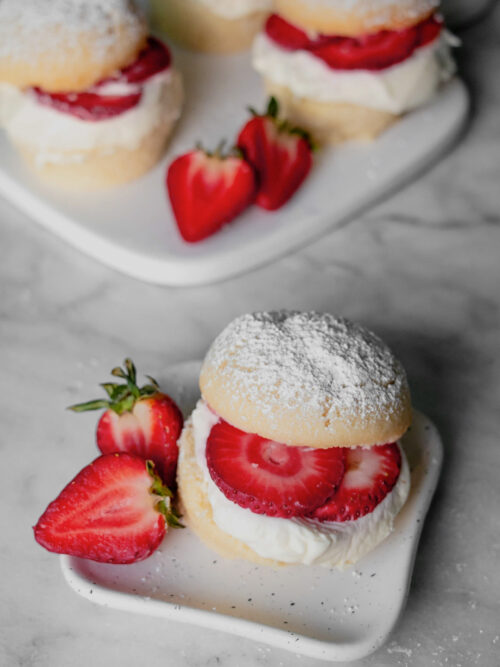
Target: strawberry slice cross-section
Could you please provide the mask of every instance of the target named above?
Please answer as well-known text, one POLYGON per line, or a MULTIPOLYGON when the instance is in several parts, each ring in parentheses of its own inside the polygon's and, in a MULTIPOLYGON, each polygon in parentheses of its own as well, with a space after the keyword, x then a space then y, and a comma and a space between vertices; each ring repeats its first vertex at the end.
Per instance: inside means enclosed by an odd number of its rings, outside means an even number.
POLYGON ((180 233, 184 240, 191 243, 201 241, 215 233, 224 225, 230 222, 246 209, 255 199, 257 186, 254 168, 244 160, 239 153, 223 155, 222 144, 211 154, 200 147, 176 158, 169 166, 166 177, 167 190, 176 222, 180 233))
POLYGON ((123 564, 144 560, 159 546, 166 532, 166 525, 180 526, 177 515, 173 511, 170 505, 172 494, 155 473, 153 463, 129 454, 107 454, 100 457, 84 468, 76 476, 49 505, 34 527, 35 540, 51 552, 68 554, 100 562, 123 564))
POLYGON ((372 512, 393 488, 399 477, 402 460, 401 453, 396 443, 367 447, 346 448, 345 469, 345 474, 335 494, 324 504, 311 513, 311 518, 321 521, 344 521, 355 520, 372 512))
POLYGON ((443 28, 442 19, 434 14, 417 24, 402 30, 385 30, 360 36, 356 38, 343 36, 319 34, 311 37, 304 31, 274 13, 269 18, 265 27, 265 32, 270 39, 282 48, 291 51, 304 50, 322 60, 332 69, 345 70, 365 70, 378 71, 400 63, 413 54, 415 50, 429 44, 438 38, 443 28))
POLYGON ((255 202, 258 206, 271 211, 279 209, 291 198, 304 182, 312 167, 312 145, 310 137, 303 129, 290 125, 287 120, 280 119, 278 101, 271 96, 266 111, 262 115, 251 109, 252 117, 244 126, 238 136, 237 145, 247 160, 254 168, 258 176, 258 190, 255 202))
POLYGON ((335 493, 344 473, 344 448, 318 449, 290 446, 242 431, 221 420, 212 429, 207 440, 206 455, 209 472, 216 485, 229 500, 258 514, 286 518, 303 516, 324 504, 335 493))

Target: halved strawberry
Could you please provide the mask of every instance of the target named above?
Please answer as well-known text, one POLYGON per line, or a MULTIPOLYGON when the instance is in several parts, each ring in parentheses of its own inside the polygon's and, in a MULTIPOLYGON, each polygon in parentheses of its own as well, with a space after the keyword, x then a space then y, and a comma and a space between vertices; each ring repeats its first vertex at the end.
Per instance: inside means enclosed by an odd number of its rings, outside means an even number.
POLYGON ((67 113, 85 121, 97 121, 109 119, 130 110, 138 104, 142 95, 141 84, 156 74, 170 67, 171 55, 165 44, 155 38, 149 37, 147 47, 141 51, 136 61, 122 70, 115 76, 107 78, 95 84, 91 89, 81 92, 50 93, 38 87, 32 89, 40 104, 53 108, 60 112, 67 113), (125 82, 138 85, 131 92, 124 95, 108 95, 103 92, 104 86, 113 82, 125 82))
POLYGON ((110 454, 101 456, 81 471, 49 505, 34 527, 34 534, 37 542, 51 552, 68 554, 100 562, 125 564, 145 559, 159 546, 166 532, 166 525, 181 526, 170 505, 171 492, 154 473, 154 463, 129 454, 110 454))
POLYGON ((439 36, 443 23, 435 14, 417 24, 400 31, 381 31, 364 35, 357 38, 321 34, 311 38, 303 31, 279 16, 273 14, 268 20, 265 27, 266 34, 281 47, 288 50, 306 50, 322 60, 331 68, 350 70, 354 69, 373 70, 380 70, 401 62, 411 55, 416 49, 429 43, 439 36))
POLYGON ((325 503, 335 491, 343 475, 344 469, 344 452, 343 448, 315 449, 304 447, 292 447, 242 431, 221 420, 212 429, 207 440, 206 451, 207 464, 212 479, 226 497, 240 506, 259 514, 287 518, 307 514, 325 503))
POLYGON ((397 481, 401 468, 401 454, 397 443, 368 447, 345 448, 346 455, 345 462, 345 474, 335 494, 324 504, 312 512, 310 517, 321 521, 345 521, 357 519, 371 512, 386 496, 392 489, 397 481))
POLYGON ((239 155, 222 155, 220 147, 213 154, 198 148, 175 159, 168 168, 166 179, 168 193, 179 230, 184 240, 188 242, 197 242, 215 233, 225 224, 231 221, 254 201, 257 187, 254 169, 239 155))
POLYGON ((169 486, 174 487, 178 454, 177 442, 183 425, 183 417, 177 405, 169 396, 161 392, 155 380, 148 376, 150 383, 140 388, 137 386, 135 366, 130 359, 125 359, 125 369, 113 368, 112 375, 125 379, 125 384, 115 383, 102 383, 110 399, 98 399, 84 403, 73 405, 69 409, 78 412, 107 408, 98 423, 96 436, 98 447, 103 454, 118 452, 128 452, 154 461, 160 475, 169 486))
POLYGON ((310 171, 312 164, 312 151, 311 142, 306 132, 299 128, 290 126, 287 121, 278 121, 278 102, 272 97, 269 101, 267 110, 262 116, 253 111, 253 118, 246 123, 239 135, 237 144, 247 160, 252 164, 258 174, 259 184, 256 203, 267 210, 275 210, 284 205, 298 189, 310 171))
POLYGON ((321 59, 330 67, 334 69, 351 70, 379 70, 401 62, 411 55, 416 46, 418 34, 416 30, 410 31, 384 31, 357 39, 345 38, 317 45, 312 45, 309 49, 312 54, 321 59))

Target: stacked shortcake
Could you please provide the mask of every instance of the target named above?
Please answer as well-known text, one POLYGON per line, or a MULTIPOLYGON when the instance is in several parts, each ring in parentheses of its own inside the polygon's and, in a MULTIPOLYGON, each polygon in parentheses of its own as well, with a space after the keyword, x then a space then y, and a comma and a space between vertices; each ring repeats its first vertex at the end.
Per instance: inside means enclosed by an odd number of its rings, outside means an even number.
POLYGON ((443 82, 454 74, 454 64, 450 54, 451 37, 444 29, 442 19, 436 12, 439 0, 275 0, 276 13, 269 18, 262 33, 255 40, 253 55, 254 68, 263 76, 267 91, 278 99, 286 117, 309 130, 317 140, 335 143, 351 139, 371 139, 378 135, 401 115, 427 102, 443 82))
POLYGON ((75 188, 98 188, 125 182, 138 177, 151 168, 163 154, 167 139, 180 113, 183 95, 180 75, 173 69, 169 50, 162 42, 148 35, 147 25, 131 0, 0 0, 0 122, 12 142, 40 176, 58 184, 75 188))
POLYGON ((410 472, 400 440, 411 422, 410 394, 404 369, 387 347, 375 334, 343 318, 312 312, 272 311, 245 315, 232 322, 216 339, 207 353, 200 374, 201 398, 181 435, 178 481, 185 519, 203 541, 223 555, 265 564, 319 564, 330 567, 345 567, 359 560, 390 534, 396 516, 406 501, 410 487, 410 472))
POLYGON ((151 14, 153 26, 184 46, 197 51, 217 53, 228 53, 240 51, 249 48, 254 37, 259 31, 272 9, 273 0, 150 0, 151 14))

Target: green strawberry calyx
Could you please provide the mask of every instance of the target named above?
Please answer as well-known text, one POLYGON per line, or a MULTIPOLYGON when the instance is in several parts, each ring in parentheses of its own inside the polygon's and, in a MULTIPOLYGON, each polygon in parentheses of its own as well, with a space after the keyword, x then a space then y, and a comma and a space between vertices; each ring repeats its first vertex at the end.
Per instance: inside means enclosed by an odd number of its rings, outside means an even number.
POLYGON ((117 383, 107 382, 100 385, 108 395, 108 398, 90 400, 86 402, 72 405, 67 408, 75 412, 82 412, 101 409, 112 409, 116 414, 120 415, 126 412, 131 412, 134 406, 137 401, 146 398, 151 397, 160 392, 159 386, 155 379, 146 375, 150 382, 141 387, 138 386, 136 369, 131 359, 126 358, 124 362, 124 368, 116 367, 112 369, 111 374, 126 381, 123 383, 117 383))
POLYGON ((172 505, 173 494, 169 487, 165 485, 155 470, 155 463, 151 460, 146 460, 146 469, 152 480, 152 484, 150 488, 150 493, 155 496, 158 496, 159 499, 155 506, 155 508, 164 518, 168 526, 176 528, 182 528, 186 527, 180 521, 180 516, 175 510, 172 505))
POLYGON ((308 143, 311 150, 315 150, 316 146, 309 132, 302 128, 291 124, 287 119, 280 119, 279 114, 279 104, 277 100, 274 96, 271 96, 268 101, 267 107, 264 113, 260 113, 250 106, 248 110, 254 117, 269 118, 274 122, 279 132, 296 135, 304 139, 308 143))

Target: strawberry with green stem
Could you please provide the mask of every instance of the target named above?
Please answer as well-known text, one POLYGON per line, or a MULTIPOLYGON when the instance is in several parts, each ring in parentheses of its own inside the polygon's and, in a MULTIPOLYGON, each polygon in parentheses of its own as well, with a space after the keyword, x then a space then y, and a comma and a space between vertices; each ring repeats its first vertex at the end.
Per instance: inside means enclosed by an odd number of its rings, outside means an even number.
POLYGON ((123 379, 124 383, 105 383, 101 385, 109 397, 69 406, 75 412, 104 409, 105 411, 98 422, 96 436, 98 449, 104 454, 119 452, 127 452, 154 461, 159 473, 168 486, 174 487, 178 454, 177 442, 183 426, 182 414, 175 402, 167 395, 161 392, 157 383, 152 377, 146 376, 150 382, 139 388, 137 381, 136 368, 130 359, 125 359, 124 368, 116 367, 110 372, 113 376, 123 379))
POLYGON ((155 472, 154 463, 126 453, 102 455, 83 469, 74 478, 49 505, 34 527, 34 535, 37 542, 51 552, 66 554, 101 562, 119 564, 133 563, 145 559, 157 549, 164 537, 168 526, 183 527, 171 504, 172 493, 155 472))
POLYGON ((278 116, 279 109, 277 100, 271 96, 266 112, 262 115, 250 108, 253 117, 245 125, 238 136, 237 145, 246 159, 254 168, 258 176, 259 185, 255 203, 265 209, 274 211, 284 205, 294 194, 302 184, 312 168, 312 143, 310 137, 303 129, 293 126, 286 120, 280 120, 278 116))
POLYGON ((238 150, 225 154, 223 151, 224 141, 213 153, 207 152, 199 145, 193 150, 176 158, 169 166, 166 177, 166 185, 172 208, 181 236, 186 242, 198 242, 213 234, 240 214, 254 201, 257 188, 255 172, 251 165, 246 162, 238 150))

